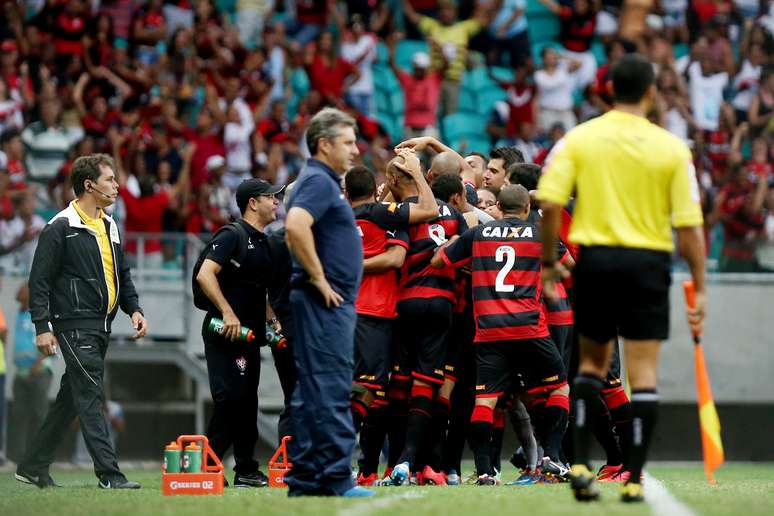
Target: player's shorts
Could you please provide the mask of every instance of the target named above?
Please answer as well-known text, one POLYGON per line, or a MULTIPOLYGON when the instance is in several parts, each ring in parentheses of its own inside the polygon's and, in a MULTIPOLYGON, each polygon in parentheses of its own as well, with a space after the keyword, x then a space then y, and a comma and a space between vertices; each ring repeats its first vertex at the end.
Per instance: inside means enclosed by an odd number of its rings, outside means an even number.
POLYGON ((399 315, 395 328, 395 338, 398 357, 398 367, 393 369, 400 374, 410 375, 414 378, 436 384, 443 384, 445 376, 444 369, 448 345, 448 336, 451 325, 451 311, 446 315, 432 313, 416 314, 408 313, 399 315))
POLYGON ((573 346, 573 325, 548 325, 549 332, 552 340, 555 344, 562 358, 565 374, 569 375, 573 346))
POLYGON ((493 397, 508 394, 519 387, 518 373, 522 373, 528 392, 548 392, 566 384, 566 375, 560 354, 549 336, 544 338, 480 343, 475 344, 476 348, 477 377, 475 391, 476 397, 493 397))
POLYGON ((353 382, 382 394, 380 397, 377 393, 377 398, 384 397, 388 384, 390 369, 392 362, 393 319, 358 314, 355 330, 355 361, 353 382))
POLYGON ((671 282, 671 259, 669 253, 643 249, 633 249, 597 246, 581 248, 573 276, 575 295, 575 318, 576 330, 583 336, 600 343, 607 343, 618 334, 628 339, 639 340, 665 340, 669 333, 669 290, 671 282))
POLYGON ((475 323, 471 312, 466 311, 453 314, 451 330, 448 336, 448 341, 444 365, 444 373, 446 378, 456 382, 459 377, 459 371, 462 366, 461 359, 464 349, 471 346, 475 335, 475 323))

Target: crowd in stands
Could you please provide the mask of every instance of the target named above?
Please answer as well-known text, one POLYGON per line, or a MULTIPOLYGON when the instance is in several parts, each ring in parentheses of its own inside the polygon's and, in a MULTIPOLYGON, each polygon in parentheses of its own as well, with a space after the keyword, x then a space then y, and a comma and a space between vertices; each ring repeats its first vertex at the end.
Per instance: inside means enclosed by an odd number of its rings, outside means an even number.
MULTIPOLYGON (((232 192, 243 178, 260 177, 278 185, 292 182, 308 155, 303 136, 306 122, 322 107, 331 104, 357 117, 362 162, 381 178, 394 144, 407 136, 435 135, 466 155, 505 145, 517 147, 530 162, 543 163, 552 145, 574 126, 611 108, 609 66, 627 52, 637 51, 649 57, 657 73, 658 98, 651 119, 686 141, 692 148, 704 206, 709 244, 724 271, 774 270, 774 3, 770 0, 658 0, 650 7, 642 28, 632 34, 629 6, 649 3, 614 0, 388 0, 176 0, 39 0, 3 3, 0 26, 0 248, 1 260, 26 261, 24 250, 50 216, 74 198, 67 177, 74 156, 95 152, 110 153, 119 165, 122 201, 115 214, 127 232, 211 232, 237 214, 232 192)), ((149 239, 142 248, 153 265, 175 261, 175 247, 149 239)), ((492 200, 482 193, 481 205, 492 200)))

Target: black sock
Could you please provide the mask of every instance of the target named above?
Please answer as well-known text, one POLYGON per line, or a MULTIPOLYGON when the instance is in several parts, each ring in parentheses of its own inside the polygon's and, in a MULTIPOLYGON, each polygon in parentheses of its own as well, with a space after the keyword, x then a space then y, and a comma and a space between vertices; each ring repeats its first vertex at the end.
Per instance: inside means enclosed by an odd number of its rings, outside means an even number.
POLYGON ((629 454, 629 448, 632 438, 631 434, 632 424, 632 405, 622 387, 619 387, 610 392, 605 392, 604 400, 607 406, 614 431, 618 441, 619 447, 624 463, 624 470, 627 470, 625 462, 629 454))
POLYGON ((355 433, 359 433, 361 428, 362 424, 366 417, 368 412, 368 408, 367 404, 363 401, 359 399, 351 399, 351 412, 355 429, 355 433))
POLYGON ((491 464, 491 444, 493 425, 493 410, 488 407, 480 405, 476 405, 471 416, 470 433, 470 442, 474 457, 477 475, 487 474, 494 475, 491 464))
POLYGON ((404 449, 397 463, 408 462, 410 466, 414 466, 419 452, 424 444, 428 429, 431 422, 432 400, 432 389, 428 387, 430 396, 424 395, 416 395, 416 386, 412 391, 406 427, 406 440, 404 449))
POLYGON ((505 426, 505 414, 503 409, 495 408, 493 418, 492 435, 490 447, 490 463, 492 468, 502 472, 501 457, 505 426))
POLYGON ((388 452, 388 466, 393 467, 396 463, 405 446, 407 417, 408 411, 408 395, 409 385, 407 381, 402 380, 398 381, 393 378, 388 391, 387 426, 389 443, 388 452))
POLYGON ((382 404, 372 404, 362 427, 360 434, 360 445, 362 453, 362 459, 359 463, 359 471, 366 476, 378 472, 379 457, 383 446, 387 430, 387 408, 382 404))
POLYGON ((585 465, 590 468, 590 450, 592 442, 594 426, 598 414, 604 410, 604 404, 600 396, 603 383, 602 379, 596 376, 588 374, 580 374, 575 378, 573 392, 575 397, 576 411, 574 434, 574 441, 575 463, 585 465))
POLYGON ((657 419, 659 401, 658 392, 654 389, 632 391, 632 429, 631 434, 632 438, 629 451, 629 455, 626 462, 630 476, 629 483, 639 483, 642 470, 646 460, 648 450, 657 419))
POLYGON ((544 452, 553 461, 562 463, 562 459, 561 444, 567 425, 569 413, 569 397, 565 394, 551 394, 547 400, 544 418, 544 452))
POLYGON ((623 463, 623 458, 619 444, 613 429, 613 425, 609 414, 606 410, 603 414, 599 414, 595 422, 593 431, 596 439, 605 451, 607 465, 619 465, 623 463))
POLYGON ((431 430, 428 434, 427 448, 427 455, 425 463, 430 466, 436 471, 441 471, 441 460, 444 447, 446 441, 449 424, 450 406, 450 400, 437 395, 433 402, 431 430))

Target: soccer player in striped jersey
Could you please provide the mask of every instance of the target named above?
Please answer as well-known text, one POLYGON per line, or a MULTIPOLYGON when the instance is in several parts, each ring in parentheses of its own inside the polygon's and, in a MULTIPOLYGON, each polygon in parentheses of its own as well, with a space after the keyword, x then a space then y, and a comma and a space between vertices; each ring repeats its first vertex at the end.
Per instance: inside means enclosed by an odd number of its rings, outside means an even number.
MULTIPOLYGON (((451 324, 453 303, 456 297, 454 270, 438 270, 429 265, 434 252, 450 238, 465 231, 468 227, 461 214, 448 204, 437 200, 438 216, 429 222, 414 224, 409 227, 410 246, 401 278, 397 307, 398 318, 395 330, 399 356, 399 366, 392 376, 398 380, 411 382, 404 446, 391 473, 391 481, 400 486, 408 481, 411 467, 415 465, 418 453, 424 445, 438 391, 444 382, 444 367, 447 335, 451 324)), ((417 195, 416 185, 401 168, 405 157, 399 155, 391 161, 386 170, 386 182, 395 200, 402 202, 413 202, 417 195)), ((421 472, 425 479, 436 484, 445 484, 444 475, 427 466, 421 472)), ((391 432, 391 446, 398 448, 401 439, 393 440, 391 432)), ((397 387, 393 390, 397 399, 397 387)), ((390 451, 393 459, 395 450, 390 451)))
POLYGON ((541 246, 538 226, 527 221, 530 208, 529 192, 523 186, 507 185, 501 189, 497 202, 504 218, 471 229, 440 250, 431 262, 434 267, 458 267, 470 262, 472 267, 472 293, 476 332, 475 340, 477 364, 476 401, 471 420, 471 441, 480 485, 492 485, 496 483, 491 463, 491 441, 495 406, 500 398, 510 393, 517 386, 516 371, 526 374, 530 394, 547 394, 545 417, 547 431, 543 446, 547 456, 543 462, 543 471, 562 476, 568 471, 560 462, 561 441, 567 424, 569 408, 568 387, 561 357, 550 338, 541 301, 541 246))

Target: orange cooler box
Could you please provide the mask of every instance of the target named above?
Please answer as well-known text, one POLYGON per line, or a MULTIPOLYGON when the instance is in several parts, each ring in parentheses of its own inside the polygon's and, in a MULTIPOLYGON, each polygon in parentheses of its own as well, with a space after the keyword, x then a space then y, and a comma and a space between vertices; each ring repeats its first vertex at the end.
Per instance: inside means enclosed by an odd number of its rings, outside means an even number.
POLYGON ((199 442, 202 450, 202 471, 197 473, 167 473, 165 468, 162 469, 162 491, 165 496, 178 495, 207 495, 211 494, 222 495, 224 486, 223 466, 219 459, 210 448, 207 437, 202 435, 184 435, 177 438, 177 443, 181 450, 185 448, 185 443, 199 442))

